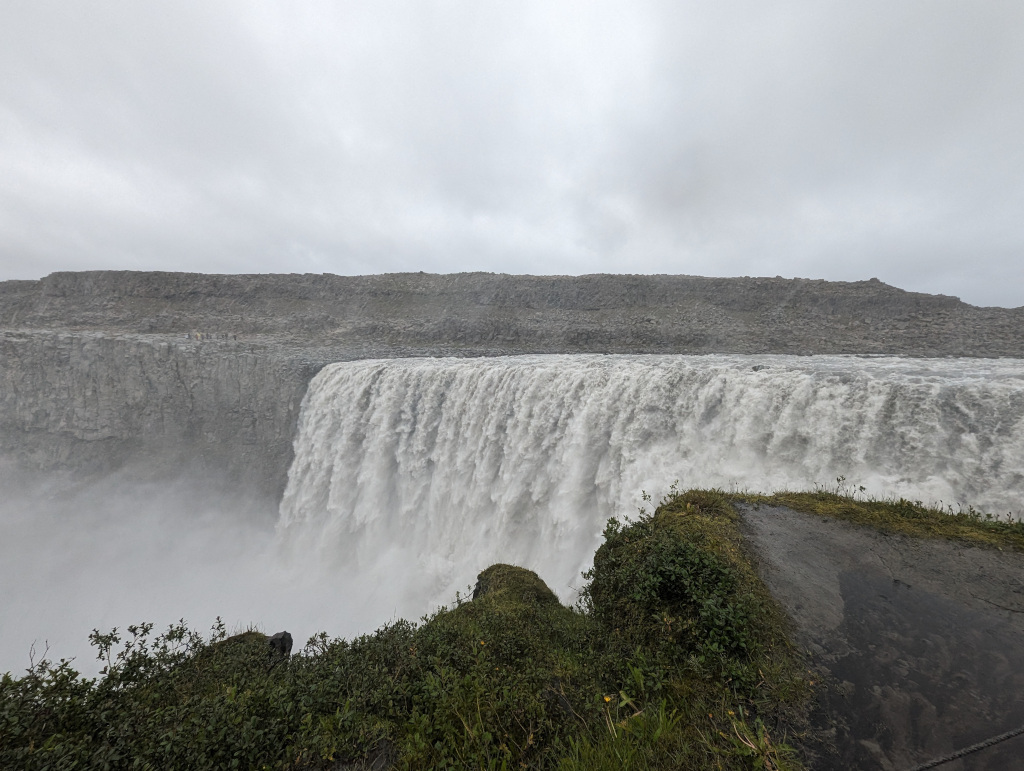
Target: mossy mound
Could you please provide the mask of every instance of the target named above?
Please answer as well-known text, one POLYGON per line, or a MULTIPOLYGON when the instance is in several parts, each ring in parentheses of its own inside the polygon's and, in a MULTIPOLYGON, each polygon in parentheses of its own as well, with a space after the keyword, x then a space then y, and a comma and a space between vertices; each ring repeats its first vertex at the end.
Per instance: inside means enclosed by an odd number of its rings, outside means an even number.
POLYGON ((773 605, 746 558, 736 526, 736 516, 726 497, 714 492, 693 491, 673 497, 660 506, 653 517, 625 526, 611 523, 605 533, 605 542, 597 552, 586 591, 595 619, 629 648, 644 646, 672 658, 692 657, 703 666, 714 666, 718 675, 757 681, 757 671, 749 666, 763 649, 786 644, 778 629, 778 619, 765 611, 773 605))
POLYGON ((511 565, 496 564, 480 573, 473 594, 474 601, 487 596, 502 596, 514 601, 543 605, 557 605, 559 600, 535 572, 511 565))
POLYGON ((626 523, 610 520, 579 606, 565 608, 535 572, 511 565, 497 564, 480 573, 475 598, 440 610, 416 625, 403 620, 351 641, 318 635, 287 661, 269 662, 266 636, 253 631, 227 638, 221 627, 208 642, 179 625, 151 642, 147 625, 115 656, 116 634, 96 637, 110 660, 109 672, 98 681, 83 680, 66 664, 40 663, 23 678, 4 677, 0 687, 0 768, 78 767, 320 769, 388 766, 403 769, 725 769, 796 767, 792 752, 764 727, 794 722, 807 691, 778 613, 747 560, 730 501, 717 492, 693 491, 668 495, 656 512, 626 523))
POLYGON ((203 649, 196 655, 194 663, 215 666, 221 665, 227 661, 242 658, 267 658, 269 636, 254 630, 250 630, 211 643, 203 649))

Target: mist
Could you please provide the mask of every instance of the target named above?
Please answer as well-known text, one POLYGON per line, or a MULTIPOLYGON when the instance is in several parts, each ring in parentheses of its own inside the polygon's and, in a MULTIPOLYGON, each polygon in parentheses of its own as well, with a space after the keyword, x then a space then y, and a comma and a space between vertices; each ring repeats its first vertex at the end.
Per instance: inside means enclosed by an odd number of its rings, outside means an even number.
POLYGON ((396 616, 399 608, 376 591, 376 570, 359 576, 336 564, 321 570, 314 561, 284 559, 275 536, 276 502, 249 498, 200 473, 147 481, 150 469, 128 468, 84 485, 59 478, 5 474, 5 494, 0 506, 0 616, 4 620, 0 646, 0 672, 21 673, 34 660, 73 658, 75 669, 94 676, 102 665, 87 640, 92 629, 104 632, 142 622, 153 622, 155 633, 182 619, 204 636, 220 616, 230 633, 256 628, 269 634, 283 630, 291 632, 298 647, 319 630, 345 637, 371 631, 396 616))

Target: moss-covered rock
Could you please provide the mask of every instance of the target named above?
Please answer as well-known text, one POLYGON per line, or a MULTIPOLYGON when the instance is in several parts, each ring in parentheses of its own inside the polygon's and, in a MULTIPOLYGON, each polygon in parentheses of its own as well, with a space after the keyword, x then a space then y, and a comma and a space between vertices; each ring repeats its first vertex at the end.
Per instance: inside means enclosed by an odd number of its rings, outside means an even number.
POLYGON ((507 598, 512 601, 546 605, 559 604, 555 595, 535 572, 516 566, 504 564, 495 564, 480 573, 473 594, 474 601, 487 596, 507 598))

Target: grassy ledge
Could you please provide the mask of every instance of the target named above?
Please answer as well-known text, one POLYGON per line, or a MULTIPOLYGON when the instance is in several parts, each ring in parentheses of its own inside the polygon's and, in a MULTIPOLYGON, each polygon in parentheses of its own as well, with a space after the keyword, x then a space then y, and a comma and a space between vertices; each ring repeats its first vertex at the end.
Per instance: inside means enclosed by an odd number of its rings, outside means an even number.
POLYGON ((617 769, 802 769, 794 748, 811 684, 786 635, 786 622, 749 562, 730 499, 718 491, 672 491, 654 511, 629 522, 609 521, 579 605, 565 608, 532 571, 498 564, 482 572, 474 594, 415 623, 401 621, 351 641, 317 635, 288 660, 269 658, 267 638, 254 630, 228 638, 221 624, 206 638, 180 624, 155 637, 150 624, 91 637, 107 668, 97 680, 80 677, 69 662, 39 662, 20 678, 5 674, 0 682, 0 768, 275 769, 557 769, 561 771, 617 769))
POLYGON ((886 533, 929 538, 942 538, 972 545, 1024 552, 1024 522, 980 512, 971 507, 956 509, 942 509, 925 505, 920 501, 912 501, 901 498, 874 499, 862 497, 863 489, 848 485, 844 477, 838 477, 834 489, 820 488, 812 492, 777 492, 771 495, 743 493, 731 493, 726 496, 730 501, 759 506, 780 506, 869 526, 886 533))

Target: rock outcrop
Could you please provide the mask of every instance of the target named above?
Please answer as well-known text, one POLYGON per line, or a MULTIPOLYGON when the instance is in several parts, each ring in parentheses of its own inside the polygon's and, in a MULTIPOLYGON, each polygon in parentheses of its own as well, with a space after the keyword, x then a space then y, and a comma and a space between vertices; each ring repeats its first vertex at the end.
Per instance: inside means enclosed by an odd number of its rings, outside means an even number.
MULTIPOLYGON (((881 533, 874 529, 778 507, 740 506, 745 535, 757 554, 762 579, 793 621, 795 639, 819 677, 810 749, 818 755, 810 765, 815 769, 903 769, 947 755, 1021 726, 1024 716, 1024 554, 951 541, 881 533)), ((1022 752, 1018 738, 971 756, 964 768, 992 771, 1019 767, 1022 752)))
POLYGON ((198 464, 276 497, 283 488, 299 406, 309 380, 327 362, 381 356, 599 352, 682 353, 896 354, 915 356, 1024 356, 1024 309, 976 308, 951 297, 906 292, 875 280, 847 283, 775 278, 720 279, 685 276, 618 276, 544 277, 485 274, 402 274, 354 277, 323 275, 220 275, 97 271, 53 274, 38 281, 0 281, 0 455, 32 468, 104 472, 140 458, 171 468, 198 464))

